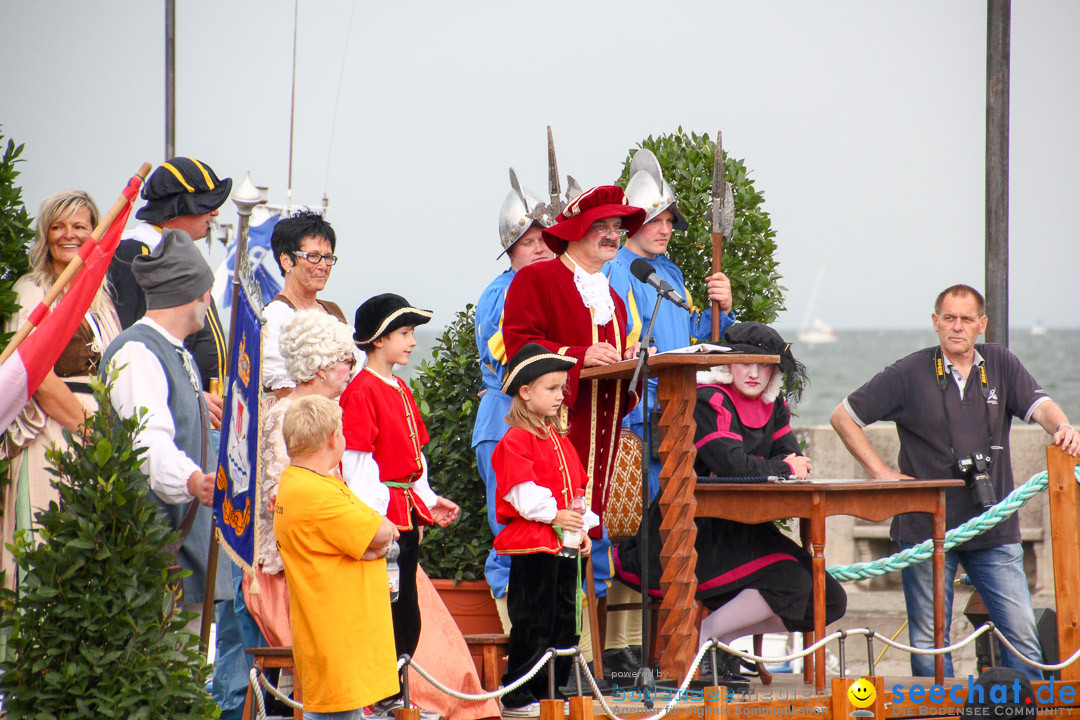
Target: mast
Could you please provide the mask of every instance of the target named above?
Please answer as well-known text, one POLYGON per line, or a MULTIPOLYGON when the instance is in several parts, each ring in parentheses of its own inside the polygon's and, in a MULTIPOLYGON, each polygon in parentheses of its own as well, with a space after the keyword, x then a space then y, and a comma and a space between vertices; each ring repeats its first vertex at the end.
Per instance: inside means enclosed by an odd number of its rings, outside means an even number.
POLYGON ((988 0, 987 6, 986 154, 985 236, 985 281, 986 313, 989 319, 986 334, 986 341, 1008 345, 1008 284, 1009 266, 1008 249, 1009 173, 1009 121, 1011 0, 988 0))
POLYGON ((169 159, 175 157, 175 0, 165 0, 165 152, 164 159, 169 159))

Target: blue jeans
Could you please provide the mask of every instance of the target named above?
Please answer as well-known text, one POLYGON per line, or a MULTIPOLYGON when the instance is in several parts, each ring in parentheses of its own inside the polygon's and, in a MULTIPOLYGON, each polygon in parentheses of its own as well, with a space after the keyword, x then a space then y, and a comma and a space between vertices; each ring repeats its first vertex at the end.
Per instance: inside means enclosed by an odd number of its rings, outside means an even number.
POLYGON ((363 720, 363 708, 359 708, 352 710, 329 712, 314 712, 304 711, 303 716, 304 720, 363 720))
MULTIPOLYGON (((504 526, 496 521, 496 495, 497 483, 492 465, 492 454, 499 441, 488 440, 477 443, 474 449, 477 459, 477 467, 486 488, 487 514, 489 525, 493 535, 498 535, 504 526)), ((499 599, 506 596, 510 567, 510 555, 498 555, 493 548, 489 553, 485 565, 485 577, 490 587, 494 598, 499 599)))
MULTIPOLYGON (((963 565, 967 574, 986 605, 990 619, 1025 657, 1041 663, 1042 653, 1026 577, 1023 567, 1023 548, 1018 542, 978 550, 953 549, 945 554, 945 640, 949 642, 953 600, 953 583, 959 563, 963 565)), ((932 558, 901 571, 909 624, 909 645, 922 648, 933 648, 933 589, 932 558)), ((1002 648, 1001 664, 1021 672, 1033 679, 1043 680, 1042 672, 1021 661, 1006 649, 1002 648)), ((933 676, 934 655, 911 655, 912 676, 933 676)), ((954 676, 951 653, 945 655, 945 677, 954 676)), ((901 549, 911 547, 912 543, 901 543, 901 549)))

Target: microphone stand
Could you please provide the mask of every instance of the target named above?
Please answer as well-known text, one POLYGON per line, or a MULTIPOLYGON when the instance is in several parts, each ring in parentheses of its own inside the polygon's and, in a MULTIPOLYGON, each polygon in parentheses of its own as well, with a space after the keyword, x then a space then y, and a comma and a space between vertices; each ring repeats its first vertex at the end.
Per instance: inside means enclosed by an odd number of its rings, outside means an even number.
POLYGON ((641 689, 645 707, 651 709, 654 705, 647 692, 654 684, 654 675, 650 666, 649 601, 649 543, 650 529, 648 525, 650 501, 649 484, 651 437, 651 427, 649 411, 648 360, 654 325, 664 298, 661 294, 657 293, 656 302, 638 354, 637 364, 630 383, 631 392, 636 387, 640 376, 643 390, 641 397, 643 426, 642 461, 642 516, 639 528, 641 535, 640 550, 641 554, 640 565, 642 569, 641 596, 641 618, 642 650, 641 667, 634 684, 641 689))

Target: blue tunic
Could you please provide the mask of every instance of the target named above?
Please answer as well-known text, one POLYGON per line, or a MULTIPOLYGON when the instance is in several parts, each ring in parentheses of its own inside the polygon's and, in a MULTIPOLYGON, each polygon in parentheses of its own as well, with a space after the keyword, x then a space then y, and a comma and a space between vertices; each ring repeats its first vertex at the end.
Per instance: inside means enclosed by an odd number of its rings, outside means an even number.
MULTIPOLYGON (((604 265, 603 272, 608 276, 610 285, 626 304, 628 319, 628 345, 639 340, 648 327, 658 294, 653 287, 636 279, 630 271, 631 262, 641 257, 625 247, 620 248, 615 258, 604 265)), ((711 335, 712 309, 690 313, 665 300, 660 306, 659 314, 653 329, 653 345, 661 352, 689 346, 691 338, 708 341, 711 335)), ((653 258, 644 258, 652 265, 658 276, 684 295, 691 307, 695 306, 686 288, 683 273, 676 264, 664 254, 653 258)), ((643 438, 642 403, 638 403, 623 419, 623 426, 643 438)), ((659 461, 653 459, 650 475, 650 495, 654 497, 658 489, 659 461)), ((650 411, 656 408, 657 379, 650 376, 648 387, 648 406, 650 411)), ((720 329, 721 335, 736 320, 732 311, 721 315, 720 329)))
MULTIPOLYGON (((508 269, 495 278, 482 294, 476 306, 475 319, 475 339, 479 354, 484 389, 473 430, 472 445, 476 453, 478 469, 486 486, 487 516, 493 534, 497 535, 504 527, 495 520, 495 498, 496 482, 491 462, 492 451, 509 428, 504 419, 511 406, 511 398, 500 390, 505 377, 507 360, 502 340, 502 323, 506 292, 516 273, 513 269, 508 269)), ((509 556, 501 556, 491 550, 485 566, 485 575, 494 596, 500 598, 505 596, 509 573, 509 556)))

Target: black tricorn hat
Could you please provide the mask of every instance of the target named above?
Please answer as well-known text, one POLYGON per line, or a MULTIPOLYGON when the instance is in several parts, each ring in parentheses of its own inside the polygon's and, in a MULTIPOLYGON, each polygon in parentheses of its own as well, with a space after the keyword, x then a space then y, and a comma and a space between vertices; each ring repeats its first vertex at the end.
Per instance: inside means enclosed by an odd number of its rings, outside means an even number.
POLYGON ((413 308, 404 297, 391 293, 384 293, 368 299, 355 311, 355 332, 353 338, 358 345, 369 344, 401 327, 421 325, 429 322, 433 315, 433 311, 413 308))
POLYGON ((229 177, 220 181, 209 165, 188 157, 174 157, 161 164, 146 181, 140 194, 147 203, 136 212, 136 218, 148 222, 163 222, 177 217, 206 214, 218 209, 227 199, 232 189, 232 181, 229 177))
POLYGON ((983 672, 968 691, 968 699, 959 712, 960 717, 1001 718, 1030 717, 1034 718, 1037 714, 1037 705, 1032 683, 1029 677, 1016 669, 1004 667, 990 667, 983 672), (994 692, 995 686, 1000 687, 1000 691, 994 692))
POLYGON ((512 396, 516 395, 519 388, 532 382, 543 375, 552 372, 567 371, 577 363, 576 358, 566 356, 553 353, 537 343, 526 343, 513 357, 510 361, 507 368, 507 374, 501 390, 508 395, 512 396))
POLYGON ((808 384, 808 377, 805 366, 794 358, 789 345, 777 331, 766 325, 756 322, 745 322, 732 324, 725 333, 723 343, 734 351, 742 353, 776 355, 780 356, 779 368, 785 378, 788 397, 792 403, 797 403, 801 395, 801 389, 808 384))

